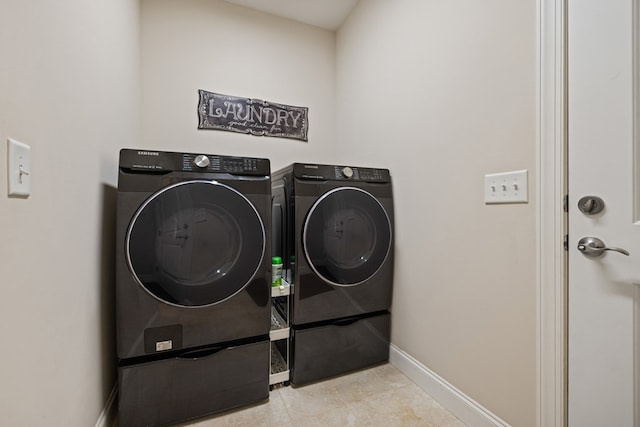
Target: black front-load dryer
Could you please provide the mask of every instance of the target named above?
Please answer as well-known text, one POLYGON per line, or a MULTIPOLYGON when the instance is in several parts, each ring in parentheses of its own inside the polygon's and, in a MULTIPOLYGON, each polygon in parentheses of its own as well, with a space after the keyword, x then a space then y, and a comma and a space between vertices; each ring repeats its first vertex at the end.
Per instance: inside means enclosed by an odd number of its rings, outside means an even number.
POLYGON ((293 329, 291 382, 296 385, 343 373, 388 360, 389 352, 390 317, 393 283, 393 200, 390 174, 387 169, 296 163, 272 174, 274 256, 282 255, 284 276, 292 283, 291 316, 293 329))
POLYGON ((268 250, 271 246, 271 209, 270 164, 267 159, 235 157, 215 155, 123 149, 120 153, 118 186, 116 238, 116 288, 117 354, 119 360, 120 414, 126 425, 164 425, 268 398, 271 263, 268 250), (238 374, 250 371, 250 376, 238 374))
POLYGON ((297 163, 273 173, 274 226, 280 235, 274 237, 274 249, 283 255, 285 273, 294 284, 292 323, 296 325, 387 310, 391 307, 393 274, 393 201, 390 175, 388 169, 377 169, 297 163))

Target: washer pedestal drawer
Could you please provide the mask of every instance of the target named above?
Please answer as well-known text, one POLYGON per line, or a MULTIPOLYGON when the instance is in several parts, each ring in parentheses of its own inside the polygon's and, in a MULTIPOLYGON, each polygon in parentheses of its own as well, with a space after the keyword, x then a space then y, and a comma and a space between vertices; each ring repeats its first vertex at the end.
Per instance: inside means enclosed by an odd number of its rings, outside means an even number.
POLYGON ((160 360, 119 367, 118 371, 119 389, 119 425, 128 427, 141 426, 161 426, 199 417, 269 399, 269 340, 259 342, 232 347, 220 348, 212 347, 194 352, 186 352, 176 356, 160 360))

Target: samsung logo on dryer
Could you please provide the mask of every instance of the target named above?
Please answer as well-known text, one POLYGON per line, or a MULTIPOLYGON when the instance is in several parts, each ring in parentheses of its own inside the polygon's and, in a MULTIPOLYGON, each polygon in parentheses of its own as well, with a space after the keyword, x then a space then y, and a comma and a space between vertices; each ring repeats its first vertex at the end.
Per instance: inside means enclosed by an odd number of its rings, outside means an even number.
POLYGON ((147 156, 159 156, 159 152, 147 151, 138 151, 137 153, 138 155, 147 156))
POLYGON ((304 168, 309 169, 318 169, 318 166, 316 165, 306 165, 305 163, 304 168))

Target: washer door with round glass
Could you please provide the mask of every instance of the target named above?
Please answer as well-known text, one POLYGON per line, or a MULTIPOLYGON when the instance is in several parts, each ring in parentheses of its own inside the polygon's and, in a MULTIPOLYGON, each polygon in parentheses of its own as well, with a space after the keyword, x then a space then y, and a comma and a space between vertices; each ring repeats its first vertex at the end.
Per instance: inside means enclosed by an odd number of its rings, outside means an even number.
POLYGON ((212 181, 184 181, 165 188, 153 195, 139 208, 129 226, 126 239, 126 245, 128 266, 140 285, 154 297, 169 304, 186 307, 208 306, 225 300, 241 291, 253 278, 263 259, 265 248, 265 233, 264 226, 255 208, 245 196, 229 186, 212 181))
POLYGON ((385 210, 378 200, 369 193, 361 189, 350 187, 341 187, 328 192, 319 198, 311 208, 305 222, 303 233, 303 244, 305 256, 312 270, 327 283, 339 286, 351 286, 361 284, 377 273, 387 258, 391 247, 391 223, 385 210))

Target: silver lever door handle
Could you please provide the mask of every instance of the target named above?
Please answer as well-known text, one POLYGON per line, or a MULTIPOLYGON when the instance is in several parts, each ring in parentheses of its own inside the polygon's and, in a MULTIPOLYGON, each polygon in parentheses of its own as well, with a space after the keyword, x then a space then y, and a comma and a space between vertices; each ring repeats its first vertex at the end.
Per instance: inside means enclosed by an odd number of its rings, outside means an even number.
POLYGON ((606 247, 603 241, 597 238, 593 237, 583 237, 578 243, 577 249, 585 255, 589 257, 598 257, 602 255, 606 251, 611 251, 618 252, 626 256, 630 256, 629 252, 623 249, 615 247, 606 247))

